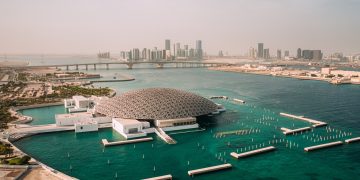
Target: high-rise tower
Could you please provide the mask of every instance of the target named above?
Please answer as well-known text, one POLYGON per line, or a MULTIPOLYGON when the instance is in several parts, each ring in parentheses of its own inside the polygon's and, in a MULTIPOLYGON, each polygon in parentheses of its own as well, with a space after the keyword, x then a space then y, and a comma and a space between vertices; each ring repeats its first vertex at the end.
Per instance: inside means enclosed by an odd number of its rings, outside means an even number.
POLYGON ((165 41, 165 50, 170 50, 171 48, 170 41, 171 40, 167 39, 165 41))
POLYGON ((264 44, 262 43, 258 43, 258 53, 257 57, 260 58, 264 58, 264 44))
POLYGON ((202 59, 203 55, 202 45, 202 41, 201 40, 197 40, 196 43, 196 54, 199 59, 202 59))

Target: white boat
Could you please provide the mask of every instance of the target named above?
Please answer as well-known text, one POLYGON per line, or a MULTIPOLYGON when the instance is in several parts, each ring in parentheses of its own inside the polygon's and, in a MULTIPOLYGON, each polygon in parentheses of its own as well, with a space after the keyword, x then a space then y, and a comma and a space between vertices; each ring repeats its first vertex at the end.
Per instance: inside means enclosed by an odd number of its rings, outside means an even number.
POLYGON ((244 105, 245 101, 243 100, 234 98, 233 101, 243 103, 244 105))

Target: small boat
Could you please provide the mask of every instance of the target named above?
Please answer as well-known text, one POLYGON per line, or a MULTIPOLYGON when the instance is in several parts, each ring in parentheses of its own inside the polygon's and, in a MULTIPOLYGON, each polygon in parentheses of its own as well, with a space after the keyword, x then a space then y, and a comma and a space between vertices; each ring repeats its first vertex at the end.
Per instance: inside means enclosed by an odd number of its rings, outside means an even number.
POLYGON ((210 99, 228 99, 228 97, 226 96, 214 96, 210 97, 210 99))
POLYGON ((244 105, 245 101, 243 100, 234 98, 233 101, 243 103, 244 105))

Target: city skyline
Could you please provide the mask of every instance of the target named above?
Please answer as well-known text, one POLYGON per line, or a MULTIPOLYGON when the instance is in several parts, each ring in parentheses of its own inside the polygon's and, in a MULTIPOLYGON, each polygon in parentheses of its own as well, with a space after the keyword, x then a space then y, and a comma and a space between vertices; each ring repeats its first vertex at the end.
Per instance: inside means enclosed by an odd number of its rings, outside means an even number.
POLYGON ((258 42, 264 43, 273 56, 277 49, 289 50, 291 55, 296 56, 297 48, 310 49, 321 49, 326 54, 336 52, 342 52, 346 54, 360 53, 360 37, 356 35, 360 29, 360 25, 356 23, 360 14, 357 10, 360 6, 360 2, 351 0, 345 3, 333 0, 304 1, 282 0, 266 1, 262 0, 254 1, 247 0, 237 1, 197 1, 190 4, 185 1, 181 3, 162 1, 109 1, 105 4, 98 1, 56 1, 50 2, 40 0, 31 2, 15 1, 0 1, 0 15, 2 33, 0 35, 0 53, 51 53, 66 54, 77 53, 94 54, 99 51, 109 51, 114 52, 135 47, 152 47, 157 46, 163 48, 164 39, 169 39, 173 42, 182 42, 182 44, 193 44, 193 39, 201 39, 203 48, 207 54, 216 55, 220 50, 235 55, 242 55, 248 52, 250 47, 256 47, 258 42))

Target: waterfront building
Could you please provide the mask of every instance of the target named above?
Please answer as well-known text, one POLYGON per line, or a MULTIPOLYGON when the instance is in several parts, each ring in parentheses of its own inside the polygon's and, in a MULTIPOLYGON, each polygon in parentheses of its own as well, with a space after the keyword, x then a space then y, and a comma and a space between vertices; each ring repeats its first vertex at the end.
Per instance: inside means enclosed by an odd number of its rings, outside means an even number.
POLYGON ((144 89, 128 92, 105 101, 102 101, 96 105, 95 110, 96 114, 107 117, 113 117, 113 125, 125 122, 122 126, 118 125, 114 125, 120 128, 115 129, 121 134, 125 134, 124 137, 132 137, 132 133, 142 133, 141 137, 146 132, 154 132, 150 129, 144 130, 144 127, 149 128, 143 122, 154 124, 155 128, 164 128, 164 131, 185 129, 192 128, 197 128, 196 117, 213 113, 215 114, 219 113, 219 106, 220 106, 205 98, 185 91, 175 89, 163 88, 147 88, 149 89, 144 89), (133 129, 125 128, 124 127, 130 124, 133 129))
POLYGON ((180 43, 176 43, 176 56, 178 57, 182 56, 180 55, 181 51, 181 48, 180 43))
POLYGON ((165 42, 165 50, 169 50, 170 51, 171 44, 169 39, 166 39, 165 42))
POLYGON ((99 52, 97 55, 98 58, 102 58, 109 59, 110 57, 110 52, 99 52))
POLYGON ((303 50, 302 53, 302 58, 304 59, 311 60, 313 56, 312 55, 312 51, 310 50, 303 50))
POLYGON ((263 52, 263 58, 266 59, 270 59, 270 52, 268 48, 266 49, 264 49, 263 52))
POLYGON ((202 42, 201 40, 197 40, 196 43, 196 57, 200 59, 204 58, 203 57, 202 42))
POLYGON ((301 59, 302 57, 302 53, 301 48, 298 48, 297 51, 297 59, 301 59))
POLYGON ((281 50, 279 48, 277 51, 277 59, 280 59, 278 60, 282 59, 281 52, 281 50))
POLYGON ((223 51, 221 49, 218 54, 219 57, 223 57, 224 55, 223 56, 223 51))
POLYGON ((147 59, 147 49, 145 48, 144 47, 141 53, 141 59, 147 59))
POLYGON ((165 50, 165 59, 167 60, 171 60, 172 59, 171 52, 170 50, 165 50))
POLYGON ((140 50, 138 48, 134 48, 132 51, 133 56, 132 60, 138 61, 139 59, 140 61, 140 50))
POLYGON ((314 50, 312 51, 313 55, 312 60, 321 60, 323 55, 321 51, 322 50, 314 50))
POLYGON ((251 47, 250 46, 249 53, 249 58, 255 59, 257 56, 257 52, 255 48, 251 47))
POLYGON ((133 56, 132 55, 132 51, 131 50, 127 52, 126 53, 126 58, 124 58, 128 61, 132 61, 133 56))
POLYGON ((290 55, 289 50, 285 50, 284 53, 285 58, 286 57, 290 57, 290 55))
POLYGON ((303 59, 312 60, 321 60, 323 55, 321 51, 322 50, 303 50, 302 53, 302 57, 303 59))
POLYGON ((167 88, 149 88, 139 90, 131 91, 112 98, 104 98, 92 96, 92 98, 87 98, 80 96, 74 96, 73 99, 64 100, 64 104, 66 108, 75 107, 80 107, 86 109, 86 112, 82 112, 66 114, 55 114, 56 126, 75 126, 76 132, 97 131, 99 125, 112 123, 112 127, 126 138, 140 137, 156 131, 154 128, 160 128, 159 131, 166 131, 196 128, 200 127, 196 121, 196 117, 211 114, 218 114, 226 109, 220 104, 216 104, 212 101, 192 93, 180 90, 167 88), (150 128, 150 123, 155 126, 150 128))
POLYGON ((189 56, 189 46, 188 45, 184 45, 184 53, 185 51, 184 55, 187 59, 189 56))
POLYGON ((258 43, 258 52, 257 57, 260 58, 264 58, 264 44, 262 43, 258 43))
POLYGON ((146 89, 137 90, 124 93, 120 96, 116 96, 107 100, 101 101, 95 106, 96 112, 111 117, 118 117, 126 119, 140 119, 151 120, 174 119, 179 118, 194 117, 211 113, 217 110, 217 105, 211 101, 207 99, 192 93, 180 90, 167 88, 148 88, 146 89))
POLYGON ((147 49, 146 60, 151 60, 151 50, 149 49, 147 49))
POLYGON ((194 58, 195 56, 195 51, 192 47, 189 51, 189 56, 190 58, 194 58))
POLYGON ((126 60, 126 54, 128 54, 124 51, 121 51, 120 54, 120 59, 125 60, 126 60))
POLYGON ((143 121, 141 122, 135 119, 127 119, 117 118, 113 118, 112 121, 112 128, 120 134, 127 139, 130 138, 142 137, 147 135, 146 131, 143 130, 150 128, 150 123, 145 121, 143 121))
POLYGON ((71 113, 72 112, 82 112, 87 111, 88 108, 93 108, 95 104, 95 100, 94 99, 86 98, 83 96, 73 96, 72 99, 65 99, 64 101, 64 105, 67 110, 71 113))

